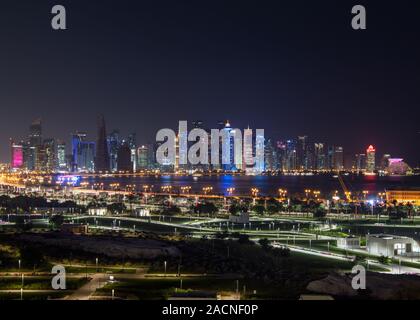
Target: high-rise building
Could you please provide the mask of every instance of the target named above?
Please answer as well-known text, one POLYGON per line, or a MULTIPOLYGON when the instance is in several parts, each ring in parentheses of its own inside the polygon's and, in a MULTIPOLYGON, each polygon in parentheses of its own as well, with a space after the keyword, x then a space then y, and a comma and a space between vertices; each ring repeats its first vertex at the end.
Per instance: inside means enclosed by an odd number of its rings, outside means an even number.
POLYGON ((391 155, 389 154, 383 154, 382 159, 381 157, 380 168, 381 170, 385 170, 389 165, 389 161, 391 157, 391 155))
POLYGON ((145 170, 150 169, 151 165, 149 155, 150 149, 149 151, 149 146, 145 145, 141 145, 137 150, 137 168, 140 170, 145 170))
POLYGON ((132 171, 135 172, 137 171, 137 148, 136 133, 130 133, 128 136, 127 142, 131 151, 131 161, 133 165, 132 171))
POLYGON ((223 129, 224 133, 228 138, 221 141, 222 145, 222 149, 221 147, 222 152, 221 157, 222 155, 222 169, 226 171, 231 171, 236 169, 234 163, 234 138, 231 132, 232 130, 229 120, 228 119, 225 123, 225 124, 223 129))
POLYGON ((313 168, 316 170, 325 170, 327 166, 326 165, 325 145, 324 143, 315 143, 314 146, 314 161, 313 168))
POLYGON ((67 166, 66 155, 66 145, 65 143, 61 141, 57 141, 56 150, 57 166, 57 170, 60 171, 66 171, 68 170, 67 166))
POLYGON ((265 170, 268 171, 274 171, 279 170, 278 156, 276 148, 274 146, 273 140, 270 138, 268 138, 266 143, 265 146, 265 157, 264 155, 265 161, 265 170))
POLYGON ((57 161, 56 144, 54 139, 51 138, 49 139, 44 140, 43 146, 45 153, 45 164, 43 165, 44 169, 44 171, 50 172, 54 172, 56 169, 57 165, 57 161))
POLYGON ((23 168, 24 164, 24 149, 23 142, 18 144, 13 142, 13 140, 10 141, 11 151, 11 168, 14 169, 19 169, 23 168))
POLYGON ((47 171, 47 155, 46 151, 45 146, 41 144, 42 145, 37 145, 35 148, 35 170, 44 172, 47 171))
POLYGON ((297 163, 297 159, 296 144, 294 140, 286 140, 285 145, 285 152, 284 165, 284 169, 282 170, 288 171, 292 171, 297 169, 298 167, 297 163))
POLYGON ((106 129, 105 120, 103 116, 101 116, 98 121, 98 136, 96 149, 95 166, 95 170, 98 172, 106 172, 110 170, 110 159, 108 149, 106 129))
POLYGON ((328 170, 335 170, 335 147, 331 145, 332 146, 328 146, 327 159, 327 166, 328 170))
POLYGON ((355 158, 354 170, 359 173, 362 172, 364 172, 366 169, 366 154, 357 154, 356 153, 355 158))
POLYGON ((78 169, 82 167, 82 165, 81 164, 85 162, 81 160, 78 158, 81 153, 80 148, 81 150, 80 144, 86 140, 87 134, 84 132, 77 132, 73 134, 72 135, 72 147, 71 145, 72 151, 71 171, 76 172, 80 170, 78 169))
MULTIPOLYGON (((211 159, 211 131, 205 128, 204 126, 204 122, 201 120, 196 120, 191 122, 192 129, 200 129, 205 130, 208 136, 208 159, 211 159)), ((189 164, 188 167, 189 170, 200 170, 205 171, 210 169, 210 164, 199 164, 193 165, 189 164)), ((194 143, 195 145, 195 141, 188 141, 188 150, 194 143)))
POLYGON ((30 127, 29 140, 30 145, 35 147, 41 145, 42 143, 42 124, 41 119, 38 119, 33 121, 30 127))
POLYGON ((36 148, 35 146, 31 146, 29 142, 24 145, 24 150, 23 148, 24 154, 24 166, 27 170, 31 171, 35 170, 36 154, 36 148))
POLYGON ((79 144, 77 152, 77 172, 95 172, 95 153, 96 149, 95 142, 83 141, 79 144))
POLYGON ((96 146, 95 142, 86 141, 87 139, 87 134, 84 132, 78 132, 72 135, 72 157, 71 166, 73 172, 95 172, 95 160, 96 146))
POLYGON ((375 152, 376 152, 375 148, 371 145, 367 148, 366 152, 367 156, 366 167, 366 172, 369 173, 374 173, 375 169, 376 169, 375 158, 375 152))
POLYGON ((345 170, 344 169, 344 162, 343 147, 339 146, 334 148, 334 161, 335 165, 334 166, 334 170, 339 171, 345 170))
POLYGON ((128 172, 132 172, 133 170, 133 164, 131 160, 131 149, 128 142, 127 141, 123 141, 120 146, 117 156, 117 168, 120 173, 121 171, 128 172))
POLYGON ((117 156, 118 150, 120 146, 120 134, 119 130, 113 130, 108 136, 107 140, 108 142, 108 147, 110 158, 110 170, 113 172, 117 171, 117 156))
POLYGON ((264 160, 264 153, 265 139, 264 134, 257 131, 256 134, 256 140, 255 144, 256 152, 255 150, 256 158, 255 165, 254 169, 256 174, 260 174, 265 170, 264 165, 265 165, 264 160))
POLYGON ((307 170, 308 168, 308 136, 304 135, 306 136, 298 136, 296 150, 297 162, 299 171, 300 170, 307 170))

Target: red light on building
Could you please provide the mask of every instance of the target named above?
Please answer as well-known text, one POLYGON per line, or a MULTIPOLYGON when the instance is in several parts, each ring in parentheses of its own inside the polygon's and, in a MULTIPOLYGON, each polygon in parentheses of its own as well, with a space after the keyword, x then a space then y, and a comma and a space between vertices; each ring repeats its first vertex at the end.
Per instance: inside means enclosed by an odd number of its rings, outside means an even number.
POLYGON ((374 147, 371 145, 370 145, 367 150, 367 153, 371 152, 375 152, 376 151, 374 147))

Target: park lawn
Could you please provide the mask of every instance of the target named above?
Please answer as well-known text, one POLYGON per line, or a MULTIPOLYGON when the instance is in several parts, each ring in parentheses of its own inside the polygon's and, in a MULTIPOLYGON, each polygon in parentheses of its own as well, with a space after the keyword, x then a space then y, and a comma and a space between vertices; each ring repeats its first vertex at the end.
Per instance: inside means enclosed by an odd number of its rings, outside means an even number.
MULTIPOLYGON (((43 300, 58 299, 63 298, 69 294, 69 290, 57 290, 57 292, 23 292, 23 300, 43 300)), ((0 292, 0 301, 5 300, 20 300, 21 296, 20 292, 0 292)))
POLYGON ((281 298, 286 295, 284 286, 268 285, 262 281, 253 279, 239 279, 233 278, 229 279, 223 278, 204 277, 184 278, 164 278, 160 277, 156 278, 141 279, 125 281, 108 284, 104 287, 96 291, 95 296, 102 296, 110 297, 113 289, 116 297, 125 299, 158 300, 166 299, 175 293, 180 291, 181 281, 182 280, 182 290, 192 292, 196 291, 215 292, 235 292, 237 284, 241 293, 245 290, 245 297, 250 298, 281 298))
MULTIPOLYGON (((52 277, 47 276, 33 277, 28 276, 24 278, 24 283, 23 290, 51 290, 52 288, 51 283, 52 277)), ((0 280, 0 290, 20 290, 22 287, 22 277, 2 277, 0 280)), ((66 290, 74 290, 78 288, 87 283, 88 279, 84 278, 71 278, 67 277, 66 282, 66 290)))
POLYGON ((108 267, 100 266, 97 268, 94 266, 89 266, 85 267, 81 266, 66 266, 65 269, 67 273, 82 274, 88 274, 100 272, 101 273, 123 274, 132 274, 136 273, 136 269, 131 267, 123 268, 125 267, 108 267))

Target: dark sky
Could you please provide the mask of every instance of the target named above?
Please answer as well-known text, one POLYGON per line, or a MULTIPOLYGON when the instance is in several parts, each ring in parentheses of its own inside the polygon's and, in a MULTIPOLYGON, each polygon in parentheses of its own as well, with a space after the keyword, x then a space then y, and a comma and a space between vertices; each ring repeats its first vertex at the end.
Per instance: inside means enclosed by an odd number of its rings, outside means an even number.
POLYGON ((209 128, 215 128, 218 120, 229 119, 235 127, 265 128, 267 135, 279 139, 305 134, 314 140, 343 146, 347 154, 361 152, 370 144, 374 144, 379 154, 385 153, 406 158, 414 166, 420 158, 419 138, 420 72, 420 7, 417 1, 298 1, 167 0, 133 1, 81 0, 2 0, 0 6, 0 160, 8 161, 8 141, 9 137, 24 138, 32 119, 42 117, 44 124, 44 136, 61 138, 69 142, 70 132, 83 129, 96 138, 96 116, 102 113, 106 117, 108 129, 119 128, 124 133, 137 132, 139 143, 153 141, 157 129, 177 126, 178 120, 203 119, 209 128), (361 3, 367 8, 367 31, 354 31, 351 27, 351 7, 361 3), (67 31, 54 31, 51 27, 51 7, 60 3, 67 8, 67 31))

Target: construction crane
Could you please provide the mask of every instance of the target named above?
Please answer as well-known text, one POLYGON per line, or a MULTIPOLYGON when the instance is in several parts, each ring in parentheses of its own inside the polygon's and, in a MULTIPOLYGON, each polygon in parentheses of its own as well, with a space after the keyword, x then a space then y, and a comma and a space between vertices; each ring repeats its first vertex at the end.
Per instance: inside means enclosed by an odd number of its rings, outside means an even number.
POLYGON ((342 177, 339 172, 338 172, 337 176, 340 184, 342 188, 346 198, 349 202, 352 200, 351 197, 351 193, 346 186, 342 177))

